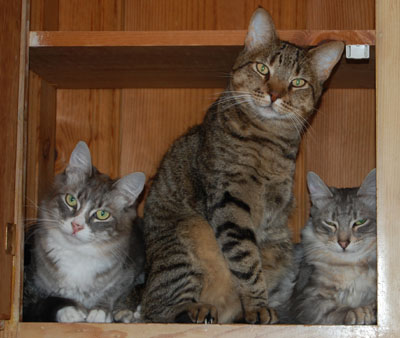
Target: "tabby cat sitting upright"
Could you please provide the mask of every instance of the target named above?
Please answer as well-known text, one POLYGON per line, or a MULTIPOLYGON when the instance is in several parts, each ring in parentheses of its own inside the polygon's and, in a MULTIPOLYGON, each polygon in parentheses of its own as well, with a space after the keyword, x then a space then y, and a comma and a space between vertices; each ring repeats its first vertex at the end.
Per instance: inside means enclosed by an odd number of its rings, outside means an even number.
POLYGON ((114 180, 98 171, 92 164, 89 149, 85 142, 79 142, 72 153, 67 167, 64 172, 56 176, 53 189, 49 196, 40 203, 38 224, 34 229, 31 264, 27 266, 25 273, 24 298, 24 320, 30 321, 93 322, 110 322, 114 320, 129 322, 133 320, 133 310, 126 302, 127 297, 131 294, 133 286, 143 278, 144 262, 144 247, 142 230, 135 221, 136 217, 135 203, 144 186, 145 178, 144 173, 132 173, 118 180, 114 180))
POLYGON ((339 189, 327 186, 315 173, 309 172, 308 177, 308 185, 312 201, 311 216, 302 233, 302 241, 296 252, 299 262, 299 276, 294 292, 292 314, 296 322, 307 324, 376 324, 376 174, 375 169, 368 174, 360 188, 339 189))
POLYGON ((227 323, 237 321, 252 323, 273 323, 278 321, 275 310, 288 295, 277 292, 280 281, 290 269, 292 251, 291 236, 287 223, 294 204, 293 189, 295 162, 303 127, 313 112, 323 89, 322 85, 341 56, 344 46, 342 42, 330 42, 309 50, 301 48, 278 39, 272 20, 266 11, 260 8, 253 14, 243 50, 235 62, 228 87, 210 108, 201 124, 192 128, 174 143, 163 158, 145 203, 144 222, 148 277, 142 303, 145 320, 157 322, 227 323))

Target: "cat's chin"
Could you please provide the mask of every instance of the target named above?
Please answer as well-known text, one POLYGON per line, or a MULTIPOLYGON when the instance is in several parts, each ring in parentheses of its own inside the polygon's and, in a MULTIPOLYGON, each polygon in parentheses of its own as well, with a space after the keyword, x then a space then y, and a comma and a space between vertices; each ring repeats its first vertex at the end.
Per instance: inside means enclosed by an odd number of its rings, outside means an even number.
POLYGON ((60 227, 60 231, 63 235, 69 242, 71 244, 86 244, 92 242, 92 240, 91 236, 84 236, 84 235, 79 233, 75 234, 72 234, 72 232, 64 229, 60 227))
POLYGON ((271 106, 257 106, 256 109, 257 114, 263 119, 275 120, 278 119, 282 120, 287 118, 289 117, 285 114, 282 114, 278 112, 271 106))

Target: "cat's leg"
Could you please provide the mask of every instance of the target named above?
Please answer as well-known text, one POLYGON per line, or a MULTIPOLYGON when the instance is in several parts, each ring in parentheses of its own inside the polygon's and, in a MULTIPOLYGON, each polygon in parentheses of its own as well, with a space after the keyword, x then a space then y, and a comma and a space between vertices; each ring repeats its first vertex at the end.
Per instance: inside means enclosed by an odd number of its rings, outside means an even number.
POLYGON ((114 321, 118 322, 127 323, 136 323, 143 322, 141 307, 140 302, 143 289, 143 285, 141 284, 135 286, 130 290, 129 294, 125 294, 120 297, 115 304, 113 310, 113 317, 114 321))
POLYGON ((344 323, 344 324, 349 325, 369 325, 376 324, 376 304, 371 304, 369 305, 355 308, 348 310, 345 316, 344 323))
POLYGON ((202 288, 203 274, 198 260, 193 251, 192 243, 187 235, 196 219, 192 217, 168 222, 164 219, 155 219, 152 214, 145 219, 145 234, 147 250, 148 274, 142 302, 142 306, 145 319, 154 322, 189 322, 194 323, 217 322, 217 315, 215 307, 211 304, 203 303, 199 300, 202 288))
POLYGON ((277 315, 275 310, 268 307, 268 289, 262 267, 261 255, 256 240, 250 207, 244 202, 228 193, 225 193, 223 197, 215 204, 210 207, 211 224, 213 228, 221 250, 228 264, 229 269, 236 280, 244 311, 244 320, 249 323, 272 324, 278 321, 277 315))
POLYGON ((302 300, 297 308, 297 312, 296 316, 298 321, 303 324, 328 324, 339 325, 343 324, 350 325, 355 325, 372 324, 376 323, 376 304, 372 304, 365 306, 354 308, 347 306, 340 305, 333 299, 323 298, 321 294, 312 295, 308 294, 306 289, 306 293, 302 296, 302 300))

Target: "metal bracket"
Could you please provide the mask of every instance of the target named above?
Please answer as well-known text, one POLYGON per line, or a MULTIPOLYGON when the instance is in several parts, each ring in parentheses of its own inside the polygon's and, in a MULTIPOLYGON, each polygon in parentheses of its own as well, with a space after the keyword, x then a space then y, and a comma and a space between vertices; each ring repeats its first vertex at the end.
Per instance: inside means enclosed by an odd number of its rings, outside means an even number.
POLYGON ((369 51, 369 45, 346 45, 346 58, 349 59, 369 59, 370 54, 369 51))

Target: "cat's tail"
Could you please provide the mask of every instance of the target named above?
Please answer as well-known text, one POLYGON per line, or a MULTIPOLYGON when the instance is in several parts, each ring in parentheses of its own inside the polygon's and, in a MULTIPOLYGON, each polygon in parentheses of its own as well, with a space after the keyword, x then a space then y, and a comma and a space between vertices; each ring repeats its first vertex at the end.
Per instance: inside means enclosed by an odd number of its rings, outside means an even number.
POLYGON ((24 305, 23 316, 23 322, 56 322, 56 316, 58 311, 63 308, 69 306, 77 306, 76 302, 70 299, 63 298, 59 297, 51 296, 46 298, 40 299, 36 302, 31 304, 26 307, 24 305))

